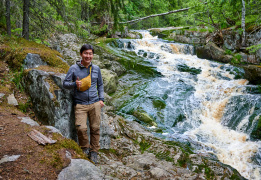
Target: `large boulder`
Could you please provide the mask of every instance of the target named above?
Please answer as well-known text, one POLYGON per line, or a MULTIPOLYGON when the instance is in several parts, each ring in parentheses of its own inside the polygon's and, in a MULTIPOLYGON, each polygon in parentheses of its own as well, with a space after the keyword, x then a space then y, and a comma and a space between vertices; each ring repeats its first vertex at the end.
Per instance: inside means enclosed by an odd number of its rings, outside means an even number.
POLYGON ((206 59, 210 59, 225 63, 229 63, 232 59, 233 57, 229 55, 225 55, 225 51, 224 50, 220 48, 216 45, 214 43, 210 42, 204 46, 198 46, 196 49, 196 53, 199 58, 206 59))
MULTIPOLYGON (((23 80, 25 89, 25 91, 29 94, 33 104, 34 111, 39 121, 46 125, 51 125, 55 127, 60 130, 65 137, 73 139, 77 141, 75 128, 74 123, 74 112, 72 95, 71 91, 63 88, 62 84, 66 74, 60 74, 52 72, 48 72, 35 69, 32 69, 26 73, 23 80)), ((110 148, 110 138, 112 135, 112 131, 110 130, 108 125, 109 121, 109 117, 102 111, 101 119, 101 135, 100 142, 101 148, 110 148)))
POLYGON ((115 92, 117 88, 118 81, 118 77, 116 73, 110 70, 105 69, 101 69, 101 72, 103 80, 104 87, 104 91, 109 94, 115 92))
POLYGON ((245 78, 249 80, 250 83, 255 84, 261 84, 261 66, 251 65, 245 65, 247 66, 243 66, 243 67, 245 71, 245 78))
POLYGON ((80 159, 72 159, 71 162, 71 164, 60 172, 57 179, 60 180, 78 179, 81 180, 91 180, 95 179, 96 180, 102 180, 104 179, 104 175, 100 170, 99 168, 94 165, 90 162, 86 160, 80 159))

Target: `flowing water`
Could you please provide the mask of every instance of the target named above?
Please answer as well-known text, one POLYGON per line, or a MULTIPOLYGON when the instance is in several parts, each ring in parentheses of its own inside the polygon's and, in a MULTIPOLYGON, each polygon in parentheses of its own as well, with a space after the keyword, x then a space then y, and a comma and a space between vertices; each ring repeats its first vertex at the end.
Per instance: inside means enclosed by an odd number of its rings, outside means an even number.
POLYGON ((118 113, 130 120, 137 119, 133 114, 138 111, 145 113, 154 120, 159 128, 163 129, 162 135, 171 140, 179 141, 190 144, 194 148, 196 152, 211 154, 223 163, 230 165, 239 171, 241 175, 248 179, 261 179, 261 162, 260 153, 261 145, 260 141, 255 141, 250 136, 257 122, 261 117, 261 95, 257 92, 258 86, 249 85, 247 80, 242 78, 244 72, 242 69, 229 65, 203 59, 195 57, 194 46, 165 41, 152 36, 146 31, 140 31, 143 35, 143 39, 132 39, 134 40, 121 39, 114 42, 112 49, 119 54, 128 52, 132 52, 132 58, 136 59, 136 64, 133 64, 133 70, 136 67, 142 69, 151 68, 156 74, 152 76, 147 76, 133 72, 124 76, 120 79, 119 90, 116 94, 114 104, 118 109, 118 113))

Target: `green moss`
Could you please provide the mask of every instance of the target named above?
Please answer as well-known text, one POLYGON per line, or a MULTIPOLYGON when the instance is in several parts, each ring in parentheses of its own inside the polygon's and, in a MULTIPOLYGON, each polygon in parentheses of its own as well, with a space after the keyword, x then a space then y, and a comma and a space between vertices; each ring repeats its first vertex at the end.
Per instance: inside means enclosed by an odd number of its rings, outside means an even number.
POLYGON ((159 110, 164 109, 166 106, 165 100, 164 102, 163 100, 159 98, 156 98, 152 100, 154 108, 158 109, 159 110))
POLYGON ((252 136, 253 138, 261 140, 261 116, 260 116, 256 126, 252 132, 251 134, 251 138, 252 136))
POLYGON ((181 148, 179 149, 181 149, 183 153, 187 153, 192 154, 193 152, 191 147, 190 147, 186 144, 174 141, 165 141, 164 144, 169 145, 167 146, 173 147, 177 146, 181 148))
POLYGON ((202 70, 201 69, 197 69, 193 67, 191 68, 188 66, 184 64, 185 65, 178 65, 178 67, 177 67, 179 71, 184 72, 188 72, 193 75, 200 74, 202 70))
POLYGON ((179 114, 179 115, 176 119, 172 126, 173 127, 175 127, 179 121, 180 122, 184 121, 184 119, 186 119, 185 115, 181 114, 179 114))
POLYGON ((170 151, 166 150, 168 151, 160 152, 155 154, 156 158, 160 159, 161 160, 165 160, 169 162, 174 162, 173 158, 171 157, 170 156, 170 151))
POLYGON ((79 158, 86 159, 88 160, 79 145, 74 141, 70 139, 64 138, 60 134, 56 133, 53 133, 53 135, 52 139, 56 140, 58 141, 54 144, 49 144, 44 147, 45 150, 51 153, 55 153, 54 154, 59 150, 63 148, 68 149, 70 149, 76 152, 79 156, 79 158))
POLYGON ((151 126, 157 126, 157 125, 153 119, 143 110, 140 108, 139 108, 133 112, 133 116, 134 116, 139 120, 151 126))
POLYGON ((143 138, 139 144, 141 153, 142 154, 152 145, 144 139, 143 138))
POLYGON ((42 44, 39 44, 35 42, 26 40, 22 38, 6 38, 2 39, 4 43, 0 46, 1 58, 3 58, 8 64, 11 68, 15 70, 20 69, 27 54, 30 53, 39 54, 42 60, 46 62, 49 66, 56 67, 60 68, 61 72, 61 73, 65 73, 68 71, 69 67, 66 63, 61 60, 62 55, 57 51, 50 48, 42 44))

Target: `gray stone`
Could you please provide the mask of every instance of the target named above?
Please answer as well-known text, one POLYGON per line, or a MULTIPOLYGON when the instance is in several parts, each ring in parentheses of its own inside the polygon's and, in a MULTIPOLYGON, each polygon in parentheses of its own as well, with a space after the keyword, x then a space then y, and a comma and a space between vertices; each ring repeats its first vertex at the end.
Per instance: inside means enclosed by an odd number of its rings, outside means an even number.
POLYGON ((40 126, 37 122, 33 120, 29 117, 19 117, 22 119, 21 122, 25 123, 31 126, 40 126))
MULTIPOLYGON (((38 120, 44 124, 48 124, 53 126, 58 129, 62 135, 68 138, 73 139, 77 141, 76 131, 74 124, 74 112, 72 95, 71 91, 63 88, 62 84, 66 74, 56 74, 49 72, 49 73, 42 71, 33 69, 27 73, 27 75, 25 78, 25 89, 28 94, 30 94, 34 109, 36 115, 38 120), (51 82, 47 84, 45 79, 49 79, 51 82), (50 89, 53 89, 53 92, 50 92, 50 89), (49 86, 54 86, 52 88, 49 86), (52 96, 49 95, 52 94, 52 96)), ((109 117, 102 111, 101 118, 101 132, 100 145, 102 149, 109 149, 110 145, 110 137, 113 136, 113 132, 110 128, 109 123, 109 117)))
POLYGON ((0 93, 0 98, 4 97, 6 95, 4 93, 0 93))
POLYGON ((72 156, 70 152, 66 150, 66 158, 71 159, 72 159, 72 156))
POLYGON ((40 57, 40 55, 36 54, 34 54, 28 53, 24 61, 24 69, 29 69, 37 67, 41 65, 47 65, 47 63, 43 61, 42 60, 40 57))
POLYGON ((7 101, 8 99, 8 104, 16 106, 18 105, 18 103, 15 97, 14 98, 14 94, 12 94, 8 96, 7 101))
POLYGON ((230 62, 233 57, 228 55, 225 55, 225 51, 224 50, 220 48, 216 45, 214 43, 210 42, 204 46, 198 46, 196 49, 196 53, 199 58, 206 59, 215 60, 221 62, 226 63, 230 62))
POLYGON ((6 155, 0 160, 0 164, 7 162, 15 161, 22 155, 14 155, 10 156, 6 155))
POLYGON ((154 168, 149 171, 153 179, 154 178, 159 179, 169 177, 172 175, 163 169, 156 167, 154 168))
POLYGON ((57 133, 62 134, 60 130, 52 126, 44 126, 49 129, 50 129, 50 132, 55 133, 57 133))
POLYGON ((112 71, 105 69, 101 69, 102 78, 103 78, 104 87, 104 91, 108 94, 112 93, 116 91, 118 82, 118 78, 117 74, 112 71))
POLYGON ((104 177, 103 173, 101 172, 99 168, 98 168, 90 162, 86 160, 80 159, 71 159, 71 162, 69 166, 62 170, 59 174, 57 179, 60 180, 67 180, 71 179, 84 180, 102 180, 104 177))

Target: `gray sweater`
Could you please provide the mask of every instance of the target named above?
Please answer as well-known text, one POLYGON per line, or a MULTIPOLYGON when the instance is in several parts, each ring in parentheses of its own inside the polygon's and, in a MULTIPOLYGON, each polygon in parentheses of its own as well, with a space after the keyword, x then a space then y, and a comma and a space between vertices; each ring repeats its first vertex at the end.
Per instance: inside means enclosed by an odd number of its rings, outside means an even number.
POLYGON ((63 82, 63 87, 67 89, 73 89, 74 102, 75 106, 77 104, 81 104, 85 105, 92 104, 101 100, 104 101, 104 91, 102 78, 100 68, 96 65, 91 64, 92 68, 91 71, 91 87, 87 90, 83 92, 78 90, 77 91, 76 80, 78 76, 80 80, 88 76, 90 71, 90 67, 89 65, 88 69, 84 66, 82 65, 80 61, 77 61, 76 64, 72 65, 67 73, 67 74, 63 82))

